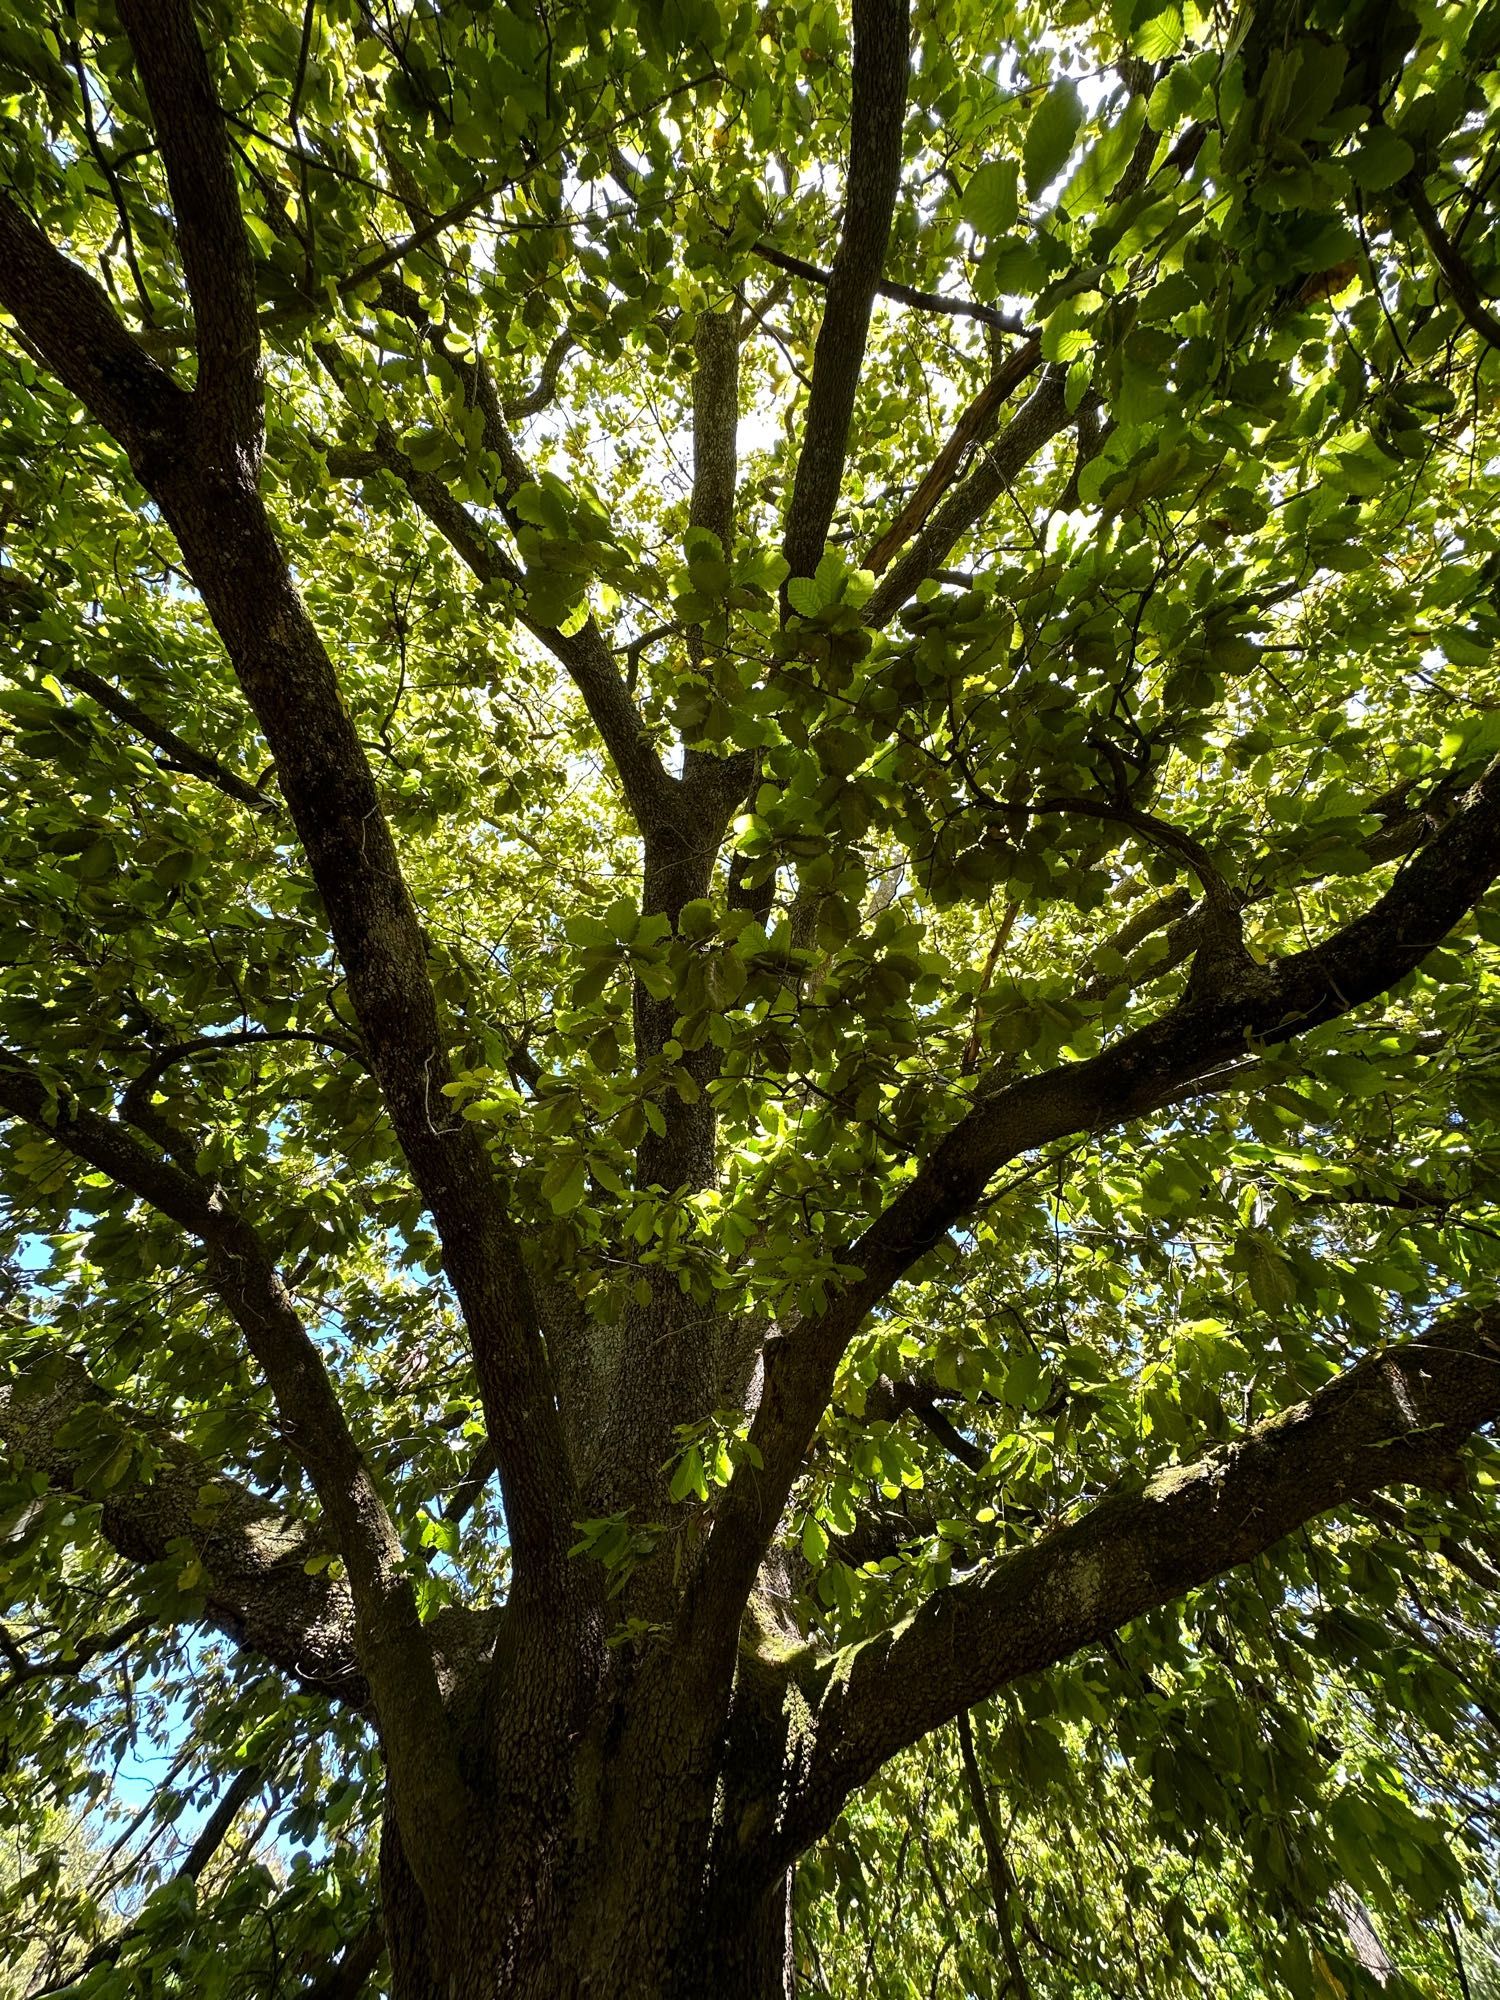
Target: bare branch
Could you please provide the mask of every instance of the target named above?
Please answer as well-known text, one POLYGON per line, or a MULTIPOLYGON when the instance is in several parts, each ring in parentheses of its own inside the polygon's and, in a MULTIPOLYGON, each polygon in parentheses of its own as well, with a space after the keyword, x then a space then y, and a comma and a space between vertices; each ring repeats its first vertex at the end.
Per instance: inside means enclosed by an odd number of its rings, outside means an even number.
POLYGON ((108 1632, 91 1635, 73 1644, 66 1653, 39 1660, 30 1660, 21 1655, 8 1634, 0 1627, 0 1649, 15 1661, 13 1671, 6 1677, 5 1686, 13 1687, 32 1680, 78 1676, 97 1658, 117 1650, 159 1622, 153 1613, 135 1615, 108 1632))
POLYGON ((844 225, 827 288, 827 302, 815 349, 811 389, 783 545, 793 576, 811 575, 820 559, 843 479, 849 427, 862 368, 871 312, 880 280, 900 178, 902 135, 909 69, 909 16, 907 0, 855 0, 853 11, 853 97, 844 225))
MULTIPOLYGON (((882 277, 874 287, 876 295, 930 314, 970 319, 1005 333, 1026 333, 1025 323, 1016 316, 980 302, 926 291, 882 277)), ((833 274, 819 266, 782 250, 763 240, 753 246, 755 254, 763 261, 783 271, 824 287, 831 285, 833 274)))

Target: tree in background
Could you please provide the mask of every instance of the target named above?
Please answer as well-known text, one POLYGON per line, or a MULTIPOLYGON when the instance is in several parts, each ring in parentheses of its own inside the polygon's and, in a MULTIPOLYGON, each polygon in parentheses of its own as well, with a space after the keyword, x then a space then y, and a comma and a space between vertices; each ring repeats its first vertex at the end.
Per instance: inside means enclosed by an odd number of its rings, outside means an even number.
MULTIPOLYGON (((1500 1305, 1500 960, 1500 598, 1496 398, 1500 4, 976 5, 476 0, 73 0, 1 20, 5 685, 0 1071, 7 1278, 1 1401, 7 1811, 24 1841, 153 1738, 182 1766, 147 1818, 194 1797, 243 1865, 183 1867, 85 1953, 46 1946, 78 1991, 493 1997, 910 1994, 1450 1990, 1493 1853, 1500 1305)), ((44 1861, 8 1890, 23 1941, 59 1935, 78 1908, 44 1861)))

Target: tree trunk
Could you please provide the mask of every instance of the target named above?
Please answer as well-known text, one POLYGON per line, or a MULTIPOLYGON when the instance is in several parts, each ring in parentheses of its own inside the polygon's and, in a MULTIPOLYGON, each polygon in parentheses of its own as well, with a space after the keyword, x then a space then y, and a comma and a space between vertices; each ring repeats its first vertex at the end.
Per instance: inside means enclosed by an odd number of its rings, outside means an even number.
MULTIPOLYGON (((605 1857, 581 1873, 577 1886, 558 1884, 528 1922, 516 1898, 494 1892, 501 1870, 476 1869, 461 1942, 435 1936, 393 1823, 388 1817, 381 1845, 382 1911, 390 1958, 392 2000, 707 2000, 792 2000, 791 1875, 750 1908, 705 1914, 671 1886, 674 1869, 671 1844, 653 1867, 645 1834, 631 1853, 605 1857)), ((514 1857, 503 1878, 515 1880, 514 1857)))

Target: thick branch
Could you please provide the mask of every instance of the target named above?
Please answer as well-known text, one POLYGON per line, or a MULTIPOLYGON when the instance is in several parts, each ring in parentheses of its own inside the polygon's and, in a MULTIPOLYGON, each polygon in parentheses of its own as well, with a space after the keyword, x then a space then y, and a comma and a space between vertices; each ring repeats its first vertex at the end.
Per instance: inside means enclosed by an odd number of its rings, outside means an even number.
POLYGON ((906 0, 855 0, 853 15, 853 105, 844 225, 827 287, 827 301, 816 344, 805 427, 786 524, 784 551, 793 576, 811 575, 819 561, 842 483, 849 427, 862 368, 871 312, 880 280, 900 178, 902 134, 909 68, 909 15, 906 0))
POLYGON ((732 309, 725 312, 704 312, 698 319, 695 335, 696 366, 693 381, 693 484, 690 505, 690 525, 714 533, 727 560, 733 553, 739 389, 739 347, 737 313, 732 309))
POLYGON ((275 757, 281 786, 322 897, 370 1059, 415 1182, 433 1216, 473 1347, 488 1428, 499 1452, 521 1602, 535 1588, 559 1602, 569 1591, 568 1548, 575 1514, 553 1389, 519 1246, 496 1175, 475 1126, 451 1115, 442 1090, 452 1072, 426 963, 425 942, 363 748, 342 701, 331 661, 295 587, 244 454, 214 458, 187 447, 185 429, 150 430, 164 380, 112 318, 104 295, 35 231, 0 201, 0 296, 62 379, 84 396, 98 390, 94 416, 114 426, 171 528, 275 757), (122 398, 113 362, 132 393, 122 398))
POLYGON ((853 1647, 825 1667, 808 1778, 779 1837, 787 1859, 827 1827, 850 1792, 898 1750, 1014 1680, 1063 1660, 1142 1614, 1261 1554, 1299 1526, 1336 1507, 1399 1484, 1452 1483, 1458 1447, 1479 1427, 1500 1417, 1500 1307, 1454 1311, 1425 1337, 1372 1354, 1301 1404, 1261 1423, 1238 1442, 1155 1476, 1142 1491, 1112 1494, 1075 1523, 935 1594, 903 1625, 853 1647))
POLYGON ((0 303, 15 319, 26 339, 47 361, 62 382, 125 448, 138 475, 185 444, 190 398, 124 327, 101 285, 77 265, 59 255, 49 240, 6 191, 0 188, 0 303))
MULTIPOLYGON (((287 1521, 277 1510, 191 1452, 151 1416, 114 1403, 111 1410, 127 1433, 144 1441, 156 1463, 147 1479, 127 1478, 106 1490, 100 1503, 99 1526, 107 1542, 130 1562, 148 1564, 168 1560, 173 1543, 192 1543, 207 1575, 201 1589, 208 1620, 244 1649, 265 1658, 301 1684, 358 1708, 366 1707, 370 1693, 355 1652, 353 1605, 347 1583, 305 1573, 306 1562, 331 1551, 313 1527, 287 1521), (199 1502, 206 1488, 217 1496, 210 1509, 199 1502)), ((75 1361, 50 1356, 33 1371, 0 1386, 0 1448, 8 1461, 40 1471, 58 1491, 77 1492, 80 1450, 58 1444, 58 1433, 82 1408, 110 1400, 75 1361)))
POLYGON ((172 200, 177 239, 194 316, 197 377, 193 398, 193 422, 215 453, 236 459, 247 472, 258 468, 264 434, 260 350, 253 267, 222 118, 189 0, 120 0, 120 17, 132 44, 151 109, 172 200))
POLYGON ((720 1507, 702 1563, 702 1595, 689 1614, 702 1642, 748 1593, 829 1395, 840 1358, 869 1311, 982 1197, 992 1177, 1010 1160, 1078 1132, 1104 1132, 1207 1086, 1258 1044, 1277 1044, 1323 1024, 1375 997, 1415 969, 1500 873, 1500 768, 1496 762, 1434 838, 1414 855, 1370 909, 1317 946, 1242 973, 1241 979, 1192 989, 1167 1013, 1090 1058, 1010 1082, 981 1078, 971 1109, 936 1146, 912 1179, 843 1257, 862 1271, 819 1316, 800 1322, 766 1348, 764 1392, 749 1437, 760 1457, 751 1475, 736 1474, 720 1507))

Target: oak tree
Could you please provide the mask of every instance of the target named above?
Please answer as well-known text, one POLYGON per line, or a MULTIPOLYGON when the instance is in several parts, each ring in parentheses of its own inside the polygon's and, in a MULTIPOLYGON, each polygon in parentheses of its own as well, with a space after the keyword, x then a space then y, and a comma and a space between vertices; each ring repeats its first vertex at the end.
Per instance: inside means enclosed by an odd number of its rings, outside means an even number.
POLYGON ((999 0, 641 0, 70 0, 0 9, 4 688, 0 1028, 5 1783, 29 1864, 6 1890, 21 1946, 80 1991, 656 1998, 819 1989, 941 1994, 1228 1990, 1337 1992, 1411 1975, 1484 1877, 1493 1823, 1497 1271, 1500 794, 1499 9, 1432 0, 999 0), (174 1763, 120 1847, 149 1900, 111 1904, 44 1836, 154 1740, 174 1763))

